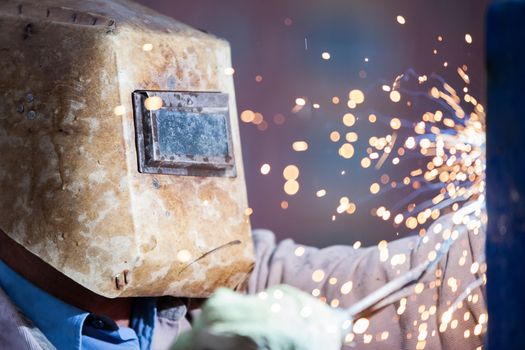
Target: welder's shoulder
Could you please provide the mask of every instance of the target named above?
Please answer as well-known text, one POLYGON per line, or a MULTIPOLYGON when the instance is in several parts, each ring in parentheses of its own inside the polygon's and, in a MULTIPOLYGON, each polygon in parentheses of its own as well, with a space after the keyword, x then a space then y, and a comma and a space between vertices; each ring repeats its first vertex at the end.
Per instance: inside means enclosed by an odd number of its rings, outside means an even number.
POLYGON ((57 350, 49 341, 38 328, 37 328, 19 311, 17 307, 10 299, 4 291, 0 287, 0 349, 7 349, 34 350, 57 350))

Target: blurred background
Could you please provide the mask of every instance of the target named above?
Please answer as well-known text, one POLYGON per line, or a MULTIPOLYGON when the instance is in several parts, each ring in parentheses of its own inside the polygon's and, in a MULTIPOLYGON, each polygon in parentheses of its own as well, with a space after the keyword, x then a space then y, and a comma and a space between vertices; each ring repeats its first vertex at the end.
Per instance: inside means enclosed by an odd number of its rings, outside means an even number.
POLYGON ((484 105, 484 16, 487 0, 448 0, 432 1, 410 0, 182 0, 138 0, 143 4, 185 23, 227 39, 232 47, 233 70, 226 73, 234 75, 250 207, 252 227, 273 229, 279 239, 292 238, 300 243, 322 247, 335 244, 371 245, 381 241, 418 233, 377 216, 379 207, 395 208, 423 202, 435 194, 415 191, 417 186, 399 186, 407 172, 422 162, 420 155, 402 154, 398 163, 390 156, 380 165, 367 166, 362 160, 371 154, 370 137, 392 134, 392 118, 398 118, 402 126, 398 134, 406 139, 429 106, 426 100, 429 90, 428 84, 418 86, 418 80, 440 76, 456 90, 463 91, 465 83, 458 74, 458 66, 469 75, 468 93, 484 105), (412 77, 410 92, 401 89, 401 99, 390 96, 390 90, 397 87, 395 80, 402 74, 412 77), (358 89, 364 97, 355 92, 352 99, 348 93, 358 89))

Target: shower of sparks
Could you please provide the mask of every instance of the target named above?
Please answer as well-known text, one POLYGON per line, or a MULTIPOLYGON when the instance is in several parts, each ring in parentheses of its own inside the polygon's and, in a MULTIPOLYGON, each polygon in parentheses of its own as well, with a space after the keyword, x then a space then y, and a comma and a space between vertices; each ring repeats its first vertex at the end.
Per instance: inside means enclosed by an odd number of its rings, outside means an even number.
MULTIPOLYGON (((396 228, 403 225, 421 236, 424 242, 430 228, 433 234, 441 234, 442 241, 428 253, 426 264, 437 262, 448 247, 459 242, 460 232, 468 231, 480 236, 487 217, 484 211, 485 171, 485 109, 469 91, 470 78, 466 67, 457 67, 457 74, 466 85, 459 92, 436 75, 419 75, 410 70, 396 78, 391 85, 379 85, 378 90, 393 104, 408 102, 423 90, 433 106, 421 114, 419 120, 409 122, 402 115, 388 116, 367 113, 364 122, 377 125, 377 131, 384 134, 362 138, 369 146, 363 155, 351 144, 360 140, 358 116, 363 114, 359 107, 366 99, 365 93, 357 88, 348 93, 348 99, 356 104, 351 112, 345 113, 339 120, 340 125, 349 130, 342 133, 336 130, 328 131, 328 138, 338 146, 338 155, 344 159, 357 157, 363 169, 370 168, 377 172, 377 180, 372 175, 368 192, 379 199, 384 192, 410 188, 409 194, 400 198, 394 205, 380 205, 372 211, 372 215, 383 221, 390 222, 396 228), (402 159, 417 156, 421 161, 417 167, 407 168, 402 159), (401 177, 388 174, 388 167, 400 167, 406 173, 401 177), (431 193, 430 199, 422 201, 418 199, 420 195, 431 193), (449 221, 438 221, 443 215, 452 215, 449 221)), ((427 320, 437 312, 436 305, 419 305, 416 323, 417 349, 425 349, 427 338, 457 327, 462 318, 466 323, 471 317, 464 307, 465 303, 479 303, 480 296, 478 287, 486 283, 486 263, 482 260, 467 264, 465 249, 463 255, 456 263, 460 266, 465 266, 469 273, 478 277, 474 284, 466 286, 458 277, 447 274, 446 279, 441 269, 434 270, 435 280, 428 283, 414 281, 408 295, 396 297, 397 315, 403 315, 409 303, 416 303, 418 295, 423 294, 427 289, 443 286, 457 296, 447 304, 447 310, 440 316, 437 330, 431 330, 427 320)), ((319 285, 310 292, 332 307, 341 307, 343 300, 327 298, 321 285, 327 282, 337 288, 343 296, 352 293, 353 281, 339 280, 321 268, 312 272, 311 280, 319 285)), ((383 330, 374 337, 367 333, 373 320, 362 317, 354 321, 345 340, 355 341, 359 337, 365 343, 388 340, 389 333, 383 330)), ((382 241, 377 244, 379 264, 384 264, 399 270, 411 258, 404 253, 396 254, 390 252, 388 242, 382 241)), ((286 195, 293 196, 300 191, 299 176, 301 172, 298 165, 290 164, 284 168, 282 174, 285 181, 282 189, 286 195)), ((351 200, 349 196, 341 196, 335 206, 331 221, 342 215, 353 215, 357 210, 360 202, 351 200)), ((465 329, 464 337, 481 336, 487 329, 487 315, 483 314, 472 329, 465 329)), ((292 145, 293 151, 302 152, 310 150, 307 141, 293 141, 292 145)), ((254 124, 257 113, 248 110, 241 113, 241 121, 254 124)), ((327 188, 313 190, 318 199, 326 200, 327 188)), ((298 247, 295 252, 296 257, 303 256, 305 247, 298 247)), ((269 172, 270 164, 264 164, 261 168, 262 175, 269 172)), ((306 99, 299 97, 294 103, 306 105, 306 99)), ((284 211, 289 205, 289 201, 281 201, 281 207, 284 211)), ((357 241, 353 244, 353 249, 361 249, 361 242, 357 241)))
MULTIPOLYGON (((312 109, 323 111, 319 103, 313 103, 309 99, 349 109, 338 115, 337 127, 331 126, 324 136, 334 147, 336 156, 345 161, 356 160, 363 170, 371 172, 369 184, 364 189, 369 197, 382 201, 384 193, 406 190, 392 206, 383 203, 372 209, 371 214, 379 220, 390 223, 395 230, 403 226, 420 236, 424 245, 431 233, 443 239, 427 253, 425 264, 433 267, 434 280, 423 282, 416 280, 393 301, 397 315, 403 315, 409 304, 418 302, 418 296, 433 288, 445 288, 455 295, 455 299, 443 301, 447 309, 439 316, 435 303, 419 305, 414 321, 414 331, 406 334, 407 339, 417 339, 417 349, 425 349, 427 339, 456 328, 458 324, 473 319, 465 303, 480 303, 479 287, 486 283, 486 265, 483 259, 469 263, 466 249, 458 260, 447 262, 464 268, 477 279, 468 285, 458 277, 445 272, 434 265, 453 244, 459 245, 461 232, 470 232, 481 238, 486 220, 484 205, 485 197, 485 109, 469 91, 471 81, 467 66, 463 65, 455 70, 464 85, 457 89, 448 84, 436 74, 418 75, 412 69, 398 76, 390 83, 376 85, 377 91, 355 88, 350 91, 339 91, 337 96, 323 99, 313 96, 295 98, 291 113, 312 109), (386 115, 364 111, 364 105, 371 93, 383 94, 386 103, 396 107, 396 114, 386 115), (431 104, 416 119, 398 111, 397 107, 411 107, 415 99, 424 95, 431 104), (368 136, 359 129, 363 124, 374 125, 376 135, 368 136), (432 329, 428 321, 431 316, 438 318, 437 329, 432 329), (447 214, 450 220, 441 220, 447 214), (416 158, 418 162, 404 160, 416 158)), ((283 170, 284 183, 282 189, 287 199, 280 202, 280 207, 286 211, 300 189, 334 208, 327 220, 335 221, 338 217, 359 213, 360 200, 349 194, 339 194, 327 184, 318 183, 315 188, 301 188, 298 176, 309 176, 296 164, 287 165, 283 170)), ((335 287, 345 296, 357 288, 352 281, 340 280, 320 268, 312 272, 311 280, 319 285, 310 292, 332 307, 341 307, 343 299, 330 299, 323 282, 335 287)), ((375 335, 367 333, 372 326, 372 320, 360 316, 351 326, 345 340, 351 343, 359 337, 365 344, 389 339, 390 334, 383 330, 375 335)), ((403 253, 396 254, 390 250, 387 240, 377 243, 377 262, 400 273, 401 267, 411 261, 411 256, 403 253)), ((261 131, 269 126, 261 113, 245 109, 239 117, 243 122, 254 124, 261 131)), ((488 316, 482 312, 475 326, 464 331, 463 337, 479 336, 486 331, 488 316)), ((317 146, 311 140, 303 141, 304 134, 291 142, 293 152, 311 152, 317 146)), ((283 124, 287 117, 277 113, 272 119, 277 126, 283 124)), ((260 169, 261 175, 269 175, 271 164, 263 164, 260 169)), ((438 35, 433 38, 437 47, 444 44, 444 36, 438 35)), ((304 247, 297 247, 294 253, 299 258, 306 255, 304 247)), ((474 38, 468 32, 464 37, 466 44, 472 44, 474 38)), ((406 24, 406 18, 399 14, 395 20, 402 25, 406 24)), ((331 60, 331 54, 325 51, 321 53, 322 60, 331 60)), ((361 249, 362 243, 358 240, 351 246, 356 250, 361 249)), ((452 63, 442 60, 440 66, 453 67, 452 63)), ((338 168, 336 173, 344 175, 349 171, 338 168)), ((437 56, 438 50, 434 47, 432 54, 437 56)), ((304 38, 305 51, 308 43, 304 38)))
MULTIPOLYGON (((474 98, 466 98, 473 109, 469 115, 461 106, 461 98, 453 88, 444 82, 438 86, 430 86, 429 95, 443 106, 444 111, 439 110, 422 114, 421 121, 414 125, 414 136, 407 137, 403 142, 406 149, 417 151, 424 157, 429 159, 425 167, 412 170, 403 180, 404 186, 412 186, 415 190, 422 191, 421 184, 439 189, 430 203, 406 203, 406 210, 398 214, 405 216, 404 222, 408 228, 413 229, 437 218, 443 210, 456 204, 484 198, 484 172, 485 168, 484 149, 485 145, 484 126, 485 119, 484 108, 474 98)), ((385 142, 376 142, 372 142, 376 150, 385 152, 385 142)), ((392 118, 390 123, 398 125, 400 119, 392 118)), ((462 78, 467 81, 466 77, 462 70, 458 70, 462 78)), ((455 205, 456 211, 460 205, 455 205)), ((398 202, 396 209, 400 207, 398 202)))
MULTIPOLYGON (((384 221, 390 221, 395 228, 404 225, 424 238, 428 234, 427 229, 432 228, 434 234, 442 234, 443 244, 458 241, 459 232, 468 231, 479 235, 487 219, 484 211, 485 187, 485 108, 470 94, 467 87, 462 89, 463 96, 437 76, 419 76, 411 70, 393 82, 394 90, 385 84, 380 90, 388 93, 391 101, 397 103, 413 95, 403 84, 414 81, 428 93, 428 98, 435 102, 435 108, 421 114, 420 120, 412 125, 403 122, 403 118, 396 116, 380 118, 392 129, 385 135, 373 136, 368 139, 370 147, 361 162, 363 168, 375 167, 378 171, 389 157, 395 167, 403 157, 416 156, 425 161, 420 167, 408 169, 406 175, 396 180, 386 174, 380 175, 380 181, 370 183, 370 194, 379 195, 385 190, 403 187, 412 187, 412 193, 391 206, 381 205, 373 211, 373 215, 384 221), (423 193, 435 193, 429 201, 418 202, 418 196, 423 193), (452 212, 452 218, 448 222, 436 224, 439 218, 452 212)), ((447 311, 443 314, 437 331, 442 333, 456 328, 465 302, 476 304, 481 298, 476 288, 486 283, 486 265, 482 259, 467 266, 471 274, 480 276, 472 285, 464 286, 461 280, 454 276, 448 276, 446 280, 442 280, 442 271, 435 270, 436 280, 427 285, 421 282, 414 285, 412 295, 421 294, 427 288, 445 284, 458 298, 449 302, 447 311)), ((436 314, 436 305, 421 305, 419 309, 420 323, 417 334, 417 349, 425 349, 427 337, 432 336, 425 321, 436 314)), ((405 254, 389 255, 387 241, 381 241, 378 245, 380 263, 389 264, 394 268, 402 265, 408 260, 405 254)), ((373 341, 365 332, 369 326, 369 319, 362 318, 355 321, 350 339, 360 335, 365 343, 373 341)), ((486 313, 482 316, 474 328, 465 330, 464 337, 479 336, 486 331, 486 313)), ((345 214, 349 203, 342 198, 335 212, 335 216, 345 214)), ((467 86, 470 80, 465 67, 459 67, 456 72, 467 86)), ((438 247, 427 255, 428 263, 438 260, 438 247)), ((402 298, 396 313, 402 315, 406 307, 407 298, 402 298)), ((347 116, 341 121, 346 127, 354 126, 352 117, 347 116)), ((332 142, 340 142, 339 134, 334 131, 329 135, 332 142)), ((465 266, 467 250, 458 262, 459 266, 465 266)), ((375 123, 377 119, 376 115, 369 115, 368 122, 375 123)), ((471 313, 465 313, 464 322, 469 319, 471 313)), ((354 248, 359 249, 360 244, 355 243, 354 248)), ((383 338, 379 336, 375 339, 379 341, 383 338)), ((347 284, 352 281, 340 281, 347 284)))

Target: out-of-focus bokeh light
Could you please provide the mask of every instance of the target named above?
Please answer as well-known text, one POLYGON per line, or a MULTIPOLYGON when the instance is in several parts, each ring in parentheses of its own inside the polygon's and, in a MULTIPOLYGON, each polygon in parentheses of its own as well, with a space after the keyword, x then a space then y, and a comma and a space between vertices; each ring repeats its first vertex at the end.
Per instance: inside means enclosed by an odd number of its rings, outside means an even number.
POLYGON ((271 167, 269 164, 266 163, 262 165, 260 169, 261 174, 266 175, 270 173, 271 167))
POLYGON ((147 110, 151 111, 155 111, 163 107, 163 101, 161 97, 157 96, 152 96, 147 98, 144 101, 144 106, 147 110))
POLYGON ((233 75, 235 73, 235 69, 231 67, 228 67, 224 69, 224 73, 227 75, 233 75))

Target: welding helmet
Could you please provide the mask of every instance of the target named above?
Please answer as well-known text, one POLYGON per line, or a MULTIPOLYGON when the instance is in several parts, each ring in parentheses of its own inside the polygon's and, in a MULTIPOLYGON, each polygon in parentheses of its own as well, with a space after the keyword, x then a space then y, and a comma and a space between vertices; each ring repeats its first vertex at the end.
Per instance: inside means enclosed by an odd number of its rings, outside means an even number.
POLYGON ((19 1, 5 0, 0 3, 0 227, 8 236, 60 272, 97 294, 108 297, 169 295, 191 297, 206 297, 218 287, 240 288, 246 280, 254 262, 231 66, 229 43, 126 0, 43 0, 19 1))

